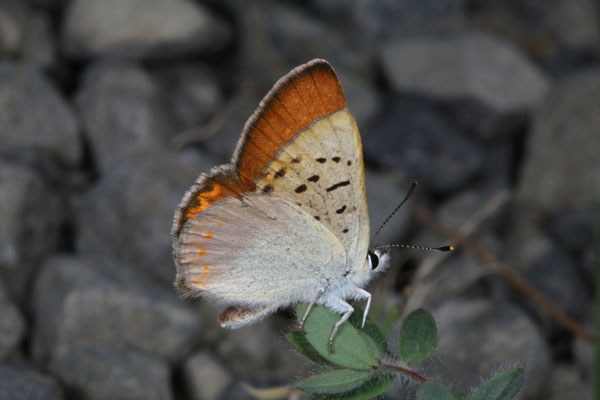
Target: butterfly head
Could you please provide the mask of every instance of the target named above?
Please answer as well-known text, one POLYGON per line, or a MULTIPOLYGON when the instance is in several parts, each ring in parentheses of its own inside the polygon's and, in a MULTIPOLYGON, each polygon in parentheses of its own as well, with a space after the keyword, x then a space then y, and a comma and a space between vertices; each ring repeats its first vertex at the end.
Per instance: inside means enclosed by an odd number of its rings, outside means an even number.
POLYGON ((363 287, 374 277, 388 268, 390 264, 390 248, 386 247, 377 247, 369 250, 365 261, 362 267, 352 272, 350 277, 359 287, 363 287))
POLYGON ((390 247, 380 247, 369 250, 367 254, 366 266, 371 276, 379 273, 384 271, 388 268, 390 260, 390 247))

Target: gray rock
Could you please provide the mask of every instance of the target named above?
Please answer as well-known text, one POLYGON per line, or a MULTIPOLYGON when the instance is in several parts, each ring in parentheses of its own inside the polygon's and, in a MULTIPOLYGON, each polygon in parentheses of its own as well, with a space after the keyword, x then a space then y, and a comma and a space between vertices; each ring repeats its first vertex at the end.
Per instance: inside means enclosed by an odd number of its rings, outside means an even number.
POLYGON ((55 37, 51 29, 50 21, 47 15, 36 11, 24 2, 14 2, 4 1, 0 3, 0 20, 2 20, 2 30, 0 30, 0 52, 9 57, 21 59, 26 64, 33 64, 40 68, 48 68, 54 66, 56 59, 56 46, 55 37))
MULTIPOLYGON (((515 202, 513 206, 514 221, 510 222, 506 235, 507 239, 504 245, 503 258, 505 262, 520 273, 535 287, 539 290, 559 308, 568 315, 576 319, 581 319, 592 296, 592 287, 586 284, 585 272, 576 263, 576 258, 568 254, 564 245, 552 238, 548 233, 548 229, 540 226, 539 217, 540 210, 531 205, 527 205, 522 202, 515 202)), ((531 307, 541 320, 549 334, 555 334, 557 326, 546 313, 541 312, 538 307, 528 301, 524 302, 531 307)))
POLYGON ((512 207, 514 216, 506 221, 508 225, 506 239, 502 253, 505 262, 520 271, 524 271, 532 265, 539 259, 550 252, 551 248, 555 245, 546 231, 541 228, 536 220, 536 216, 539 210, 534 207, 529 207, 515 201, 512 207))
MULTIPOLYGON (((0 279, 0 315, 3 317, 0 317, 0 360, 6 359, 14 353, 24 336, 26 327, 24 318, 17 306, 13 303, 5 289, 2 281, 0 279)), ((0 394, 0 399, 3 397, 0 394)))
POLYGON ((49 370, 61 380, 69 391, 80 394, 84 399, 95 400, 121 399, 126 400, 168 400, 173 398, 169 381, 169 369, 167 364, 155 358, 132 350, 111 345, 94 344, 87 346, 66 346, 54 355, 49 365, 49 370))
POLYGON ((10 293, 19 301, 27 297, 25 290, 31 276, 41 259, 51 252, 55 251, 60 239, 60 232, 64 214, 63 203, 55 190, 44 182, 37 172, 26 166, 0 158, 0 226, 0 275, 4 280, 10 293))
POLYGON ((311 6, 327 17, 327 21, 344 30, 346 34, 362 45, 369 46, 379 40, 395 37, 435 32, 441 34, 464 29, 466 1, 462 0, 427 0, 415 2, 409 0, 381 1, 376 2, 345 0, 312 0, 311 6), (393 23, 386 23, 386 21, 393 21, 393 23))
POLYGON ((19 58, 27 64, 33 64, 41 68, 47 68, 53 65, 56 60, 55 49, 55 40, 50 28, 50 22, 48 18, 45 14, 39 12, 35 12, 24 2, 16 2, 2 1, 0 4, 0 55, 6 58, 19 58))
POLYGON ((48 376, 42 374, 29 367, 0 364, 0 400, 60 400, 64 398, 62 389, 54 380, 48 376))
POLYGON ((27 20, 27 28, 24 46, 22 52, 22 56, 28 63, 32 63, 45 70, 53 68, 57 65, 57 47, 56 38, 53 30, 51 21, 47 14, 35 13, 32 17, 27 20))
POLYGON ((594 216, 600 214, 600 209, 593 206, 575 206, 559 212, 552 223, 550 230, 552 237, 557 244, 568 253, 581 269, 584 274, 585 280, 590 288, 592 287, 594 282, 597 263, 597 256, 596 241, 594 231, 594 216))
POLYGON ((70 0, 29 0, 27 1, 36 7, 49 11, 58 12, 63 11, 64 7, 70 0))
POLYGON ((473 187, 480 191, 492 193, 496 193, 502 191, 513 190, 517 164, 515 161, 518 153, 515 149, 514 141, 509 141, 501 144, 497 143, 486 148, 485 160, 486 161, 482 171, 473 187))
POLYGON ((0 53, 4 56, 13 56, 19 53, 23 44, 23 36, 24 34, 22 28, 19 23, 19 20, 23 19, 21 13, 22 9, 15 10, 14 3, 11 7, 7 7, 9 4, 0 3, 0 25, 2 28, 0 31, 0 53))
POLYGON ((0 102, 3 106, 0 115, 0 154, 17 154, 26 149, 45 153, 50 155, 59 162, 68 166, 73 166, 79 163, 82 155, 82 148, 78 132, 77 122, 70 106, 48 81, 41 74, 35 67, 2 62, 0 66, 0 102))
POLYGON ((393 87, 401 93, 412 93, 443 102, 451 106, 459 120, 475 130, 480 136, 487 138, 510 131, 523 123, 523 115, 542 102, 549 89, 549 81, 539 69, 529 61, 519 49, 510 43, 478 32, 454 37, 438 39, 420 38, 391 42, 383 47, 381 55, 384 70, 393 87))
POLYGON ((178 118, 183 124, 183 129, 192 130, 200 128, 219 112, 223 102, 223 93, 215 75, 205 64, 194 63, 194 64, 175 65, 155 71, 163 92, 167 97, 171 107, 178 118))
POLYGON ((83 260, 72 257, 61 256, 52 258, 44 264, 42 271, 35 284, 33 296, 34 312, 34 322, 33 353, 35 358, 43 362, 64 349, 69 349, 74 345, 107 344, 135 349, 166 360, 176 360, 189 352, 199 336, 200 330, 199 322, 194 312, 175 297, 174 291, 164 289, 149 282, 128 265, 107 260, 83 260))
POLYGON ((551 378, 549 381, 551 395, 546 398, 550 400, 576 399, 585 400, 591 400, 594 398, 593 391, 593 386, 574 366, 567 364, 558 365, 554 370, 551 378))
POLYGON ((547 30, 550 36, 555 37, 562 46, 575 48, 589 46, 596 46, 600 38, 600 20, 598 17, 599 8, 597 3, 591 0, 578 0, 572 1, 564 0, 560 0, 551 7, 545 7, 532 1, 527 2, 529 6, 536 10, 532 12, 538 13, 540 17, 536 18, 542 29, 547 30))
POLYGON ((567 58, 565 52, 571 52, 596 47, 600 36, 600 22, 598 18, 598 4, 593 0, 558 0, 553 2, 552 7, 547 7, 538 1, 517 1, 501 2, 485 0, 478 0, 472 3, 471 21, 474 25, 479 26, 483 29, 492 29, 509 39, 520 43, 536 58, 548 63, 558 57, 567 58))
MULTIPOLYGON (((527 281, 543 293, 556 306, 571 317, 577 320, 583 318, 586 307, 593 297, 591 291, 586 287, 584 279, 580 271, 569 256, 558 246, 554 245, 537 259, 527 270, 524 275, 527 281)), ((532 305, 544 322, 547 331, 551 331, 550 327, 556 327, 556 322, 550 319, 546 313, 539 311, 539 307, 532 305)))
POLYGON ((393 168, 407 175, 409 179, 420 181, 424 189, 438 193, 447 193, 461 188, 482 169, 484 161, 484 154, 481 148, 466 136, 437 110, 425 102, 410 98, 393 98, 387 105, 382 114, 364 129, 362 138, 366 159, 384 168, 393 168))
POLYGON ((174 279, 175 271, 172 255, 170 231, 174 214, 177 206, 186 191, 201 171, 193 171, 188 168, 171 153, 147 153, 144 157, 129 159, 114 165, 90 191, 84 195, 79 206, 77 249, 84 254, 93 254, 101 256, 111 255, 135 267, 140 273, 152 275, 166 285, 170 287, 174 279))
POLYGON ((169 140, 177 131, 160 88, 150 75, 135 65, 124 63, 102 63, 94 65, 86 71, 81 88, 75 98, 81 115, 85 133, 91 144, 91 148, 101 173, 113 167, 116 162, 138 155, 163 149, 169 140))
MULTIPOLYGON (((579 336, 576 336, 574 341, 573 352, 575 358, 575 362, 581 374, 589 379, 593 379, 596 360, 596 344, 579 336)), ((582 325, 590 332, 595 332, 595 320, 596 316, 593 305, 586 306, 586 315, 582 325)))
POLYGON ((63 27, 63 40, 65 51, 75 57, 92 57, 106 55, 127 58, 160 58, 220 50, 230 41, 231 33, 228 26, 199 3, 186 0, 172 0, 167 3, 160 0, 77 0, 71 2, 67 10, 63 27))
MULTIPOLYGON (((372 43, 361 48, 359 58, 357 55, 356 42, 342 31, 334 28, 327 20, 322 20, 296 4, 288 2, 274 2, 266 0, 258 0, 251 3, 227 0, 228 5, 240 22, 240 46, 243 63, 240 68, 249 72, 249 79, 270 86, 277 79, 294 67, 317 57, 326 57, 334 68, 343 68, 360 76, 366 76, 372 73, 371 65, 375 48, 372 43)), ((267 88, 263 87, 261 92, 267 88)))
POLYGON ((233 383, 233 378, 229 372, 215 359, 210 354, 202 352, 194 355, 185 362, 184 369, 184 376, 185 382, 192 399, 203 400, 218 400, 229 385, 233 383))
POLYGON ((453 299, 446 302, 434 310, 433 314, 438 325, 439 341, 434 358, 441 360, 441 365, 427 370, 431 373, 439 372, 446 382, 455 382, 461 388, 468 389, 479 386, 482 378, 490 377, 493 373, 516 364, 525 365, 527 376, 526 383, 521 390, 522 399, 537 399, 544 393, 551 371, 551 358, 549 349, 539 330, 524 312, 509 303, 496 304, 486 300, 462 299, 453 299))
POLYGON ((591 70, 572 77, 563 82, 549 95, 547 100, 534 116, 533 133, 529 136, 527 146, 528 152, 520 179, 517 199, 535 210, 535 215, 558 212, 567 206, 593 204, 597 201, 600 190, 600 165, 597 151, 600 147, 600 136, 597 131, 600 121, 600 70, 591 70))
POLYGON ((561 243, 564 248, 570 252, 574 253, 578 253, 594 243, 594 222, 592 216, 598 212, 594 207, 584 206, 576 206, 564 210, 557 215, 552 224, 551 233, 554 238, 561 243))

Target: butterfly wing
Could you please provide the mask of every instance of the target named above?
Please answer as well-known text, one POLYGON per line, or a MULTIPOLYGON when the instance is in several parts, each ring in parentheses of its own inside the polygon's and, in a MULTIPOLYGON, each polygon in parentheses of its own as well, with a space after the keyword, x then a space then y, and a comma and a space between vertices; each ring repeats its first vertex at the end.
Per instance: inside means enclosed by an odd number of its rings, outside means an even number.
POLYGON ((219 168, 201 177, 185 196, 177 212, 173 226, 174 252, 177 268, 177 286, 185 293, 203 293, 244 308, 223 313, 222 318, 240 318, 250 322, 266 314, 265 307, 281 305, 310 298, 316 291, 318 277, 329 268, 337 268, 339 273, 366 259, 369 236, 361 141, 355 121, 347 109, 342 89, 334 70, 324 60, 315 60, 293 70, 275 85, 246 124, 230 165, 219 168))

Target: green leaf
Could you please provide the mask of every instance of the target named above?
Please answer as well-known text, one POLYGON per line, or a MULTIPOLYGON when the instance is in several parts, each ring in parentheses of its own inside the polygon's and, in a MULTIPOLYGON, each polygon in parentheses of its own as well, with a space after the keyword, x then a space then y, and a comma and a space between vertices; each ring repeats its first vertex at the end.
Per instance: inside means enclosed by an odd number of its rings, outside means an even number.
MULTIPOLYGON (((342 324, 335 337, 333 343, 333 353, 330 353, 329 344, 329 338, 335 324, 340 319, 339 315, 335 314, 323 307, 319 306, 314 306, 304 324, 305 335, 308 341, 321 356, 331 362, 340 366, 353 369, 370 370, 373 365, 376 365, 381 356, 381 352, 373 340, 366 335, 360 335, 357 330, 352 324, 346 323, 342 324)), ((307 308, 307 304, 299 304, 297 310, 297 317, 300 322, 307 308)))
POLYGON ((455 388, 451 390, 451 394, 452 394, 454 400, 468 400, 469 397, 468 396, 463 390, 456 388, 455 388))
POLYGON ((375 376, 357 388, 349 392, 343 394, 343 396, 338 395, 324 396, 324 400, 326 399, 361 400, 374 398, 386 391, 394 382, 395 376, 391 374, 375 374, 375 376))
POLYGON ((284 335, 284 336, 288 343, 292 346, 299 352, 311 360, 316 363, 323 364, 330 364, 329 361, 322 357, 314 348, 308 341, 304 334, 300 332, 292 332, 284 335))
MULTIPOLYGON (((368 336, 372 340, 374 344, 382 353, 387 351, 387 341, 385 337, 380 329, 372 320, 368 314, 365 324, 364 328, 362 332, 368 336)), ((354 327, 360 331, 364 310, 359 307, 355 307, 354 313, 350 316, 349 321, 354 327)))
POLYGON ((473 400, 508 400, 514 398, 519 391, 523 383, 525 374, 523 368, 514 368, 500 373, 486 382, 473 396, 473 400))
POLYGON ((416 400, 454 400, 454 397, 445 385, 439 382, 433 381, 426 381, 420 385, 417 391, 416 396, 416 400))
POLYGON ((337 394, 347 392, 360 386, 366 381, 374 375, 374 370, 369 370, 338 369, 314 375, 307 378, 299 382, 297 386, 300 389, 311 393, 328 394, 337 394))
POLYGON ((434 319, 430 313, 423 309, 418 309, 407 316, 403 322, 400 333, 399 344, 399 354, 401 359, 409 363, 416 363, 422 361, 431 355, 437 344, 437 330, 434 319))

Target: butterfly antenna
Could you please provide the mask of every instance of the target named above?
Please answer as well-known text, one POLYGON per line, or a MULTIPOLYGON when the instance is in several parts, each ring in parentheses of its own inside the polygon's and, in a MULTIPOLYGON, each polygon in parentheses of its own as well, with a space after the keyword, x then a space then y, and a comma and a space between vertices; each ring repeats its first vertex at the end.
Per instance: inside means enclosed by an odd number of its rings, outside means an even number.
POLYGON ((395 247, 408 248, 422 250, 437 251, 444 252, 449 251, 453 251, 455 250, 454 246, 448 245, 449 246, 435 247, 431 247, 414 245, 392 244, 385 244, 387 245, 382 245, 374 247, 374 249, 395 247))
POLYGON ((392 212, 381 225, 371 239, 371 243, 373 243, 374 239, 375 239, 382 229, 387 223, 394 215, 413 194, 417 186, 418 182, 414 181, 411 185, 406 195, 402 201, 400 203, 392 212))

